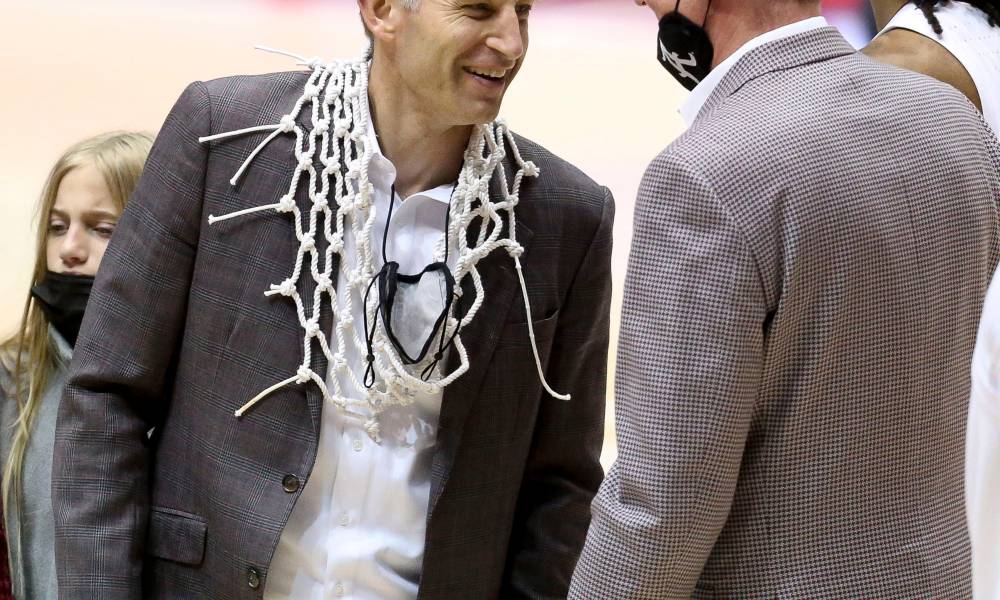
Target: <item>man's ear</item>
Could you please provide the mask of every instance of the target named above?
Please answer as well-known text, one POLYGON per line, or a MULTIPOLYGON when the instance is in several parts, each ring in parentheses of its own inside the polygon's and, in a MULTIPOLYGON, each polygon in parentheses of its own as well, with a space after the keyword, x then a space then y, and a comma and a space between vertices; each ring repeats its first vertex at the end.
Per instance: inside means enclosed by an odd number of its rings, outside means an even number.
POLYGON ((366 28, 371 34, 375 38, 388 34, 392 34, 395 30, 395 24, 392 18, 394 10, 398 10, 393 0, 358 0, 359 11, 366 28))

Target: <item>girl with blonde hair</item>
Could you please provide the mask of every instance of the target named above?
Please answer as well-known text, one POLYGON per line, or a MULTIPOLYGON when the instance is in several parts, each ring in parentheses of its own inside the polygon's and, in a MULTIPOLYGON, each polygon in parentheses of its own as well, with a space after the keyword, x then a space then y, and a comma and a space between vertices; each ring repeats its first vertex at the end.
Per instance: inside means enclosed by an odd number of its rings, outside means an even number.
POLYGON ((153 140, 145 133, 113 132, 86 139, 69 148, 54 165, 43 188, 40 205, 34 270, 19 329, 0 346, 0 457, 3 465, 2 484, 3 517, 8 539, 12 586, 16 598, 35 600, 57 599, 54 547, 54 527, 50 491, 52 455, 57 412, 73 347, 94 278, 115 225, 137 183, 153 140))

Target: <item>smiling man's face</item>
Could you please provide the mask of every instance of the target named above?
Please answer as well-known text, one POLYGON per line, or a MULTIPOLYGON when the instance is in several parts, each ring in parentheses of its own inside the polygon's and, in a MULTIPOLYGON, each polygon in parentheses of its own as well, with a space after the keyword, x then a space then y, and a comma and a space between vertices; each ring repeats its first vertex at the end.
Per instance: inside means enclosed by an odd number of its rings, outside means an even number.
POLYGON ((402 12, 389 57, 398 71, 402 95, 416 104, 415 109, 433 119, 440 126, 459 126, 488 123, 496 119, 505 92, 521 66, 528 46, 528 19, 534 0, 422 0, 417 9, 402 12))

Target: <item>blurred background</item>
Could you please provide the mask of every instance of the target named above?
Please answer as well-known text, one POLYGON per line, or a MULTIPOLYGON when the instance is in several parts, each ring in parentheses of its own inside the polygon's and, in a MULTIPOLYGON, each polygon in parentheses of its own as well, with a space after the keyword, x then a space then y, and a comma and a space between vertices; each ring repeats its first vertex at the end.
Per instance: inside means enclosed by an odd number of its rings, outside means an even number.
MULTIPOLYGON (((308 56, 343 58, 359 56, 367 47, 354 0, 87 0, 0 0, 5 28, 0 40, 0 66, 5 90, 0 97, 0 223, 6 223, 0 243, 0 338, 11 334, 20 320, 30 278, 37 199, 48 170, 65 147, 84 137, 113 129, 157 130, 178 95, 189 82, 242 73, 256 73, 296 69, 292 60, 253 50, 256 43, 308 56)), ((514 129, 573 163, 613 191, 617 204, 613 322, 617 320, 631 231, 633 199, 646 164, 685 128, 676 110, 688 94, 655 61, 656 17, 630 0, 538 0, 531 19, 531 48, 523 68, 508 94, 502 113, 514 129)), ((867 0, 824 0, 825 15, 859 48, 875 34, 867 0)), ((615 456, 610 402, 605 464, 615 456)))

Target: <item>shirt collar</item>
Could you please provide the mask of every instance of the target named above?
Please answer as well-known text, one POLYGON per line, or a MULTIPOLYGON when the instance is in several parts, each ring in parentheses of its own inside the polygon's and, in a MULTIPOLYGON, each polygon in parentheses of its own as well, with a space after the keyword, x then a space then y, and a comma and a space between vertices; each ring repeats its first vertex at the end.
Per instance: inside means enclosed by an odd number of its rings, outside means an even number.
POLYGON ((719 84, 733 67, 747 54, 753 50, 765 44, 828 26, 826 19, 820 16, 808 18, 767 32, 750 40, 728 57, 714 69, 696 86, 679 110, 682 117, 689 127, 693 124, 704 105, 719 84))
MULTIPOLYGON (((367 124, 366 141, 372 149, 372 158, 369 167, 369 178, 377 188, 383 190, 388 195, 397 175, 396 168, 392 163, 381 151, 377 133, 371 115, 369 103, 366 98, 362 105, 367 124)), ((429 198, 445 204, 450 204, 454 184, 446 184, 432 189, 419 192, 413 195, 413 197, 421 196, 429 198)))

